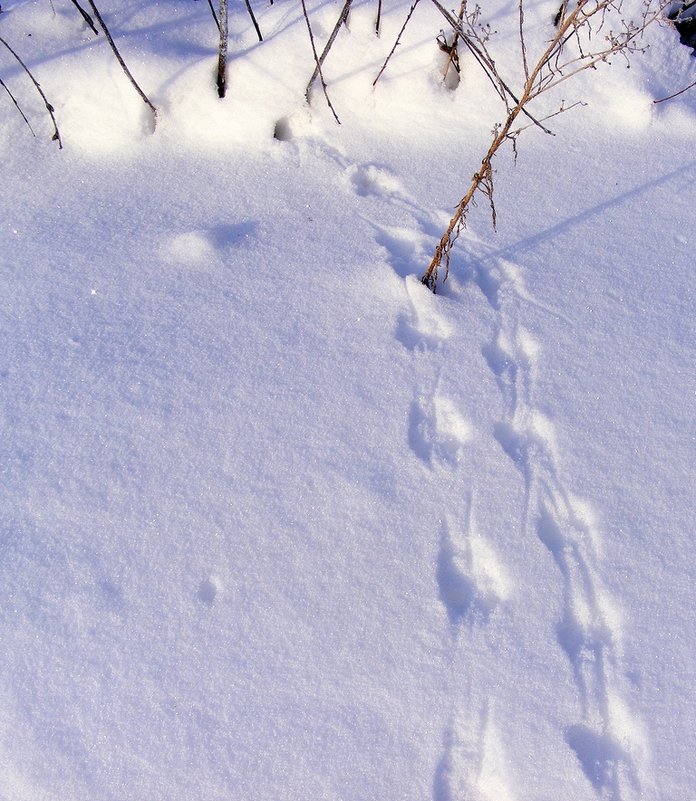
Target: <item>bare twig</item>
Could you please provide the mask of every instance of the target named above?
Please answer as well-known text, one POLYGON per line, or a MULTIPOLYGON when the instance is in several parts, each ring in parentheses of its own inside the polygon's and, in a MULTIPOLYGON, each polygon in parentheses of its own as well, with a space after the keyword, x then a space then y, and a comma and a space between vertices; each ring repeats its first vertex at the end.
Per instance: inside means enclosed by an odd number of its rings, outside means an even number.
POLYGON ((260 43, 264 40, 259 26, 251 6, 250 0, 245 0, 246 7, 255 29, 260 43))
POLYGON ((400 44, 400 40, 412 16, 414 11, 420 0, 414 0, 411 6, 403 24, 397 36, 394 44, 379 72, 373 82, 373 87, 375 86, 384 72, 389 62, 397 48, 400 44))
POLYGON ((518 8, 519 30, 519 35, 521 50, 524 74, 526 80, 529 80, 529 70, 527 61, 527 57, 524 33, 524 6, 523 4, 524 0, 519 0, 518 8))
MULTIPOLYGON (((326 83, 323 74, 319 57, 316 48, 313 32, 307 11, 305 0, 301 0, 301 4, 305 21, 307 26, 308 32, 317 72, 327 104, 332 113, 338 125, 340 120, 331 102, 328 92, 326 83)), ((310 96, 312 82, 310 81, 305 94, 306 99, 309 104, 310 96)))
POLYGON ((655 105, 672 99, 684 93, 695 86, 696 86, 696 81, 695 81, 678 91, 670 95, 657 100, 652 101, 655 105))
MULTIPOLYGON (((540 121, 543 122, 556 117, 579 106, 586 106, 587 104, 582 101, 577 101, 567 106, 563 102, 557 110, 542 117, 540 121)), ((510 131, 508 138, 512 140, 524 131, 534 126, 533 122, 510 131)))
POLYGON ((379 38, 380 34, 381 23, 382 7, 382 0, 378 0, 377 5, 377 12, 375 24, 375 33, 379 38))
POLYGON ((352 2, 352 0, 345 0, 344 5, 325 46, 319 58, 315 60, 315 68, 309 81, 306 90, 305 96, 308 97, 312 86, 319 74, 319 70, 321 69, 328 54, 337 36, 340 29, 347 20, 352 2))
POLYGON ((88 0, 94 14, 114 54, 124 73, 143 101, 149 108, 152 111, 155 124, 157 120, 157 110, 135 80, 122 57, 98 9, 93 0, 88 0))
POLYGON ((20 106, 18 102, 10 90, 2 79, 0 79, 0 84, 5 90, 14 104, 20 114, 34 137, 37 137, 29 121, 20 106))
POLYGON ((208 5, 217 28, 220 33, 220 23, 213 4, 213 0, 208 0, 208 5))
POLYGON ((22 68, 31 80, 42 99, 50 117, 53 125, 54 131, 52 138, 53 141, 57 141, 60 149, 63 147, 60 133, 57 124, 55 116, 55 109, 48 100, 40 85, 24 62, 11 46, 0 36, 0 43, 5 46, 22 68))
MULTIPOLYGON (((501 76, 493 60, 487 52, 485 45, 480 39, 476 40, 465 31, 457 19, 450 14, 438 0, 432 0, 433 3, 448 21, 451 26, 455 30, 481 67, 506 105, 508 111, 512 110, 508 102, 508 96, 516 106, 519 102, 518 98, 501 76)), ((552 131, 545 127, 522 105, 521 112, 547 134, 553 135, 552 131)))
POLYGON ((219 0, 219 31, 220 31, 219 44, 217 78, 217 88, 219 98, 224 98, 226 93, 226 64, 228 48, 228 7, 227 0, 219 0))
POLYGON ((96 35, 100 34, 94 23, 91 17, 85 9, 79 4, 77 0, 71 0, 71 1, 78 11, 82 17, 84 21, 94 33, 96 35))
MULTIPOLYGON (((459 62, 459 51, 458 47, 460 36, 459 32, 455 29, 451 44, 448 43, 443 33, 442 40, 438 39, 438 43, 440 47, 447 55, 447 59, 443 71, 443 82, 448 86, 448 77, 450 69, 453 67, 457 74, 452 84, 455 88, 459 82, 460 65, 459 62)), ((458 18, 461 27, 463 20, 467 4, 467 0, 461 0, 458 18)))

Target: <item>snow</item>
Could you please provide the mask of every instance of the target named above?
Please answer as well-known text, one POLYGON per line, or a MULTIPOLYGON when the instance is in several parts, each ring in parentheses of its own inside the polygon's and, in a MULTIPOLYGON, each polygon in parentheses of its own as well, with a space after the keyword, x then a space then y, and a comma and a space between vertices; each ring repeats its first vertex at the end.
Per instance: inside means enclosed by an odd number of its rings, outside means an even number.
MULTIPOLYGON (((387 71, 373 84, 411 4, 385 1, 382 35, 373 35, 375 3, 357 1, 323 69, 340 127, 316 87, 309 107, 303 98, 313 59, 299 3, 253 3, 265 41, 259 44, 243 4, 231 8, 229 94, 222 102, 215 94, 216 30, 206 3, 189 0, 103 7, 108 24, 135 77, 158 108, 157 126, 100 37, 93 36, 70 3, 7 0, 0 15, 0 35, 21 53, 54 106, 65 148, 58 150, 39 98, 7 51, 0 52, 0 73, 33 123, 34 139, 6 96, 0 120, 0 337, 2 503, 0 514, 0 798, 10 801, 132 799, 431 799, 435 801, 670 801, 692 797, 696 788, 696 691, 693 526, 695 420, 692 136, 696 107, 693 93, 653 104, 693 81, 693 59, 669 26, 653 26, 643 55, 577 76, 546 104, 586 102, 549 121, 556 137, 531 129, 495 160, 496 232, 481 201, 453 253, 448 280, 434 296, 418 280, 501 115, 488 82, 466 58, 456 92, 440 85, 435 38, 444 22, 431 5, 420 4, 387 71)), ((516 6, 492 6, 497 64, 506 75, 519 75, 516 6)), ((307 5, 318 42, 326 41, 343 4, 318 0, 307 5)), ((547 36, 554 3, 533 2, 526 12, 530 48, 547 36)))

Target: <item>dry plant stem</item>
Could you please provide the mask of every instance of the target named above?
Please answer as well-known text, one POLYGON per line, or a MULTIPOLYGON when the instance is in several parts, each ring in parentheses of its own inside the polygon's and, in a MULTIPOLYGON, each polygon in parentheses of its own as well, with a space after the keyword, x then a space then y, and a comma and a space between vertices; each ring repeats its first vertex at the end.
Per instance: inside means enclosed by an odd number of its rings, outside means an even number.
POLYGON ((219 29, 220 33, 218 55, 217 84, 217 89, 219 98, 224 98, 226 94, 226 67, 228 48, 228 7, 227 0, 219 0, 219 29))
POLYGON ((307 86, 305 96, 308 97, 311 91, 311 87, 318 76, 326 58, 337 36, 340 29, 347 21, 352 1, 353 0, 345 0, 343 8, 328 40, 319 58, 315 60, 316 66, 307 86))
MULTIPOLYGON (((480 42, 475 41, 463 28, 459 21, 450 14, 438 0, 431 0, 437 9, 441 12, 472 54, 492 84, 496 92, 504 102, 509 113, 511 109, 509 101, 515 104, 519 103, 518 98, 501 76, 497 69, 493 60, 489 55, 484 45, 480 42)), ((547 134, 552 135, 552 131, 545 127, 523 106, 521 110, 531 121, 547 134)))
POLYGON ((217 16, 212 0, 208 0, 208 5, 217 28, 220 33, 220 23, 217 16))
MULTIPOLYGON (((316 48, 313 32, 307 11, 305 0, 301 0, 301 4, 304 17, 307 27, 317 72, 327 104, 333 115, 336 121, 340 126, 340 121, 332 104, 328 94, 327 86, 322 73, 321 64, 316 48)), ((306 103, 310 103, 311 81, 305 93, 306 103)))
POLYGON ((444 261, 446 281, 449 265, 449 254, 465 222, 467 212, 476 192, 481 188, 485 191, 490 201, 495 225, 495 212, 492 203, 492 159, 500 146, 506 139, 519 112, 509 116, 507 121, 494 139, 481 163, 480 169, 474 176, 467 192, 460 201, 452 217, 446 230, 438 244, 430 264, 421 280, 431 291, 436 292, 437 288, 439 268, 444 261))
POLYGON ((55 117, 55 110, 47 98, 40 85, 26 65, 20 57, 4 39, 0 36, 0 43, 9 51, 31 80, 42 99, 51 119, 53 125, 54 131, 52 138, 53 141, 58 141, 59 149, 63 148, 62 141, 55 117))
MULTIPOLYGON (((566 16, 560 19, 556 32, 532 70, 526 77, 522 93, 508 113, 503 123, 494 129, 493 139, 481 163, 479 170, 474 175, 467 191, 458 204, 447 228, 436 247, 432 260, 421 281, 434 292, 437 288, 439 268, 444 265, 446 281, 451 250, 465 224, 467 213, 477 191, 482 191, 490 202, 495 227, 495 209, 493 205, 493 179, 492 160, 503 143, 517 134, 511 129, 519 115, 525 112, 525 106, 541 94, 581 71, 593 67, 613 54, 625 52, 636 37, 645 30, 646 26, 660 17, 659 11, 642 19, 642 24, 638 26, 627 26, 622 36, 613 35, 609 37, 603 49, 593 54, 582 54, 563 64, 559 63, 560 51, 570 36, 597 14, 601 16, 610 9, 617 9, 614 0, 600 0, 592 6, 586 0, 581 2, 566 16), (571 72, 564 73, 560 70, 569 64, 574 65, 571 72)), ((505 87, 510 97, 514 98, 496 72, 496 80, 505 87)))
POLYGON ((660 99, 652 101, 655 104, 657 104, 668 101, 684 93, 695 86, 696 86, 696 81, 695 81, 678 91, 670 95, 660 99))
POLYGON ((245 0, 246 7, 251 19, 258 37, 260 43, 263 39, 260 28, 257 21, 250 3, 250 0, 245 0))
POLYGON ((91 17, 82 7, 76 0, 71 0, 71 1, 78 11, 82 17, 84 21, 97 36, 99 32, 94 23, 91 17))
POLYGON ((524 0, 519 0, 518 8, 519 30, 519 35, 523 65, 524 74, 527 81, 529 78, 529 72, 524 34, 524 0))
MULTIPOLYGON (((450 68, 454 67, 459 73, 459 56, 458 45, 460 37, 459 31, 455 29, 452 43, 449 47, 448 57, 443 72, 443 81, 446 81, 450 68)), ((458 14, 458 18, 460 29, 462 25, 467 4, 467 0, 462 0, 458 14)))
POLYGON ((151 109, 156 125, 157 117, 157 110, 142 90, 135 80, 120 54, 110 33, 100 13, 93 0, 88 0, 94 14, 114 54, 124 73, 143 101, 151 109))
POLYGON ((378 0, 377 5, 377 13, 375 25, 375 33, 379 38, 381 25, 382 5, 382 0, 378 0))
POLYGON ((419 2, 419 0, 414 0, 411 6, 404 22, 398 34, 394 44, 379 72, 373 82, 373 87, 375 87, 380 78, 397 48, 400 44, 400 40, 412 16, 415 9, 419 2))
POLYGON ((10 90, 2 79, 0 79, 0 84, 5 90, 14 104, 26 124, 34 137, 37 137, 29 121, 20 106, 18 102, 10 90))

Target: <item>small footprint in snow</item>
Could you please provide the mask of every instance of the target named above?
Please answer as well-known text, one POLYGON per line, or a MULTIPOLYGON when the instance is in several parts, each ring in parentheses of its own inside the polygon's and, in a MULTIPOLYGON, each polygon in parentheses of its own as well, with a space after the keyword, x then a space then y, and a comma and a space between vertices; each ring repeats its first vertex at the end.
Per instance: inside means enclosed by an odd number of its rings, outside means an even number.
POLYGON ((357 195, 362 197, 373 196, 397 196, 403 198, 408 197, 400 179, 387 168, 373 164, 367 165, 353 165, 347 169, 347 173, 351 186, 357 195))
POLYGON ((208 607, 212 607, 216 600, 220 587, 219 580, 215 577, 211 577, 204 580, 200 583, 196 596, 199 601, 208 607))
POLYGON ((398 317, 396 336, 408 349, 414 350, 418 348, 429 349, 436 348, 452 334, 452 326, 443 316, 440 310, 439 298, 435 297, 414 275, 406 276, 405 284, 409 301, 410 310, 398 317))
POLYGON ((553 424, 547 416, 537 410, 533 410, 524 415, 525 421, 511 423, 501 422, 494 425, 494 436, 506 454, 527 477, 527 481, 531 480, 530 472, 534 462, 547 462, 551 470, 554 465, 554 459, 557 453, 556 436, 553 424))
POLYGON ((387 250, 389 262, 396 273, 403 278, 414 277, 418 269, 426 260, 426 253, 423 243, 423 236, 416 230, 409 228, 398 228, 376 227, 375 239, 377 243, 387 250))
POLYGON ((557 626, 557 639, 570 661, 582 708, 583 722, 566 728, 566 741, 575 754, 586 777, 602 798, 620 801, 643 797, 644 772, 648 751, 640 722, 634 717, 620 696, 621 670, 621 615, 602 583, 594 564, 600 544, 590 507, 560 490, 542 484, 544 492, 537 519, 537 535, 552 556, 563 578, 564 600, 563 615, 557 626))
POLYGON ((513 797, 505 771, 506 758, 500 735, 493 721, 489 702, 485 701, 477 708, 463 710, 456 715, 445 736, 445 749, 436 771, 433 784, 433 801, 512 801, 513 797))
POLYGON ((464 533, 458 535, 453 525, 443 522, 437 568, 437 580, 440 598, 447 611, 450 623, 458 624, 467 617, 487 619, 499 604, 509 596, 510 586, 509 580, 491 545, 474 531, 471 522, 471 497, 464 533))
POLYGON ((461 459, 463 447, 471 437, 471 426, 463 417, 449 398, 439 396, 432 398, 418 398, 411 405, 409 425, 409 443, 415 454, 430 466, 437 461, 456 466, 461 459))
POLYGON ((611 730, 595 731, 587 725, 581 724, 571 726, 566 730, 565 739, 570 748, 575 752, 584 774, 600 798, 610 801, 628 801, 645 797, 637 765, 644 761, 647 753, 644 739, 639 725, 634 724, 616 733, 611 730))

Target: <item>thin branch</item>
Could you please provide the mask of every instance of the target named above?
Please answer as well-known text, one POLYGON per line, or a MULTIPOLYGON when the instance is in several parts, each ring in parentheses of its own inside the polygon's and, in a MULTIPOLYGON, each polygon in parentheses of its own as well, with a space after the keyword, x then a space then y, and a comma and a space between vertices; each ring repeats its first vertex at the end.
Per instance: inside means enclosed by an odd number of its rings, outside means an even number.
POLYGON ((519 8, 519 33, 521 50, 523 66, 525 78, 527 81, 529 78, 529 73, 524 33, 524 13, 523 0, 519 0, 518 10, 519 8))
POLYGON ((554 135, 552 131, 544 126, 532 115, 527 110, 500 75, 494 63, 485 50, 479 46, 473 40, 464 30, 457 20, 446 10, 438 0, 431 0, 458 34, 469 50, 479 63, 490 80, 497 88, 497 92, 507 105, 506 94, 516 106, 520 106, 520 111, 542 130, 549 135, 554 135))
POLYGON ((217 79, 217 88, 219 98, 224 98, 226 94, 226 64, 228 49, 228 7, 227 0, 219 0, 219 31, 220 29, 218 60, 217 79))
POLYGON ((57 141, 60 149, 63 147, 61 138, 55 116, 55 109, 48 100, 40 85, 35 78, 29 69, 20 57, 4 39, 0 36, 0 43, 4 45, 20 65, 31 80, 42 99, 52 121, 54 130, 52 140, 57 141))
POLYGON ((377 5, 377 13, 375 25, 375 32, 376 36, 380 36, 381 21, 382 11, 382 0, 378 0, 377 5))
MULTIPOLYGON (((442 41, 439 36, 437 40, 440 49, 447 54, 447 59, 443 71, 443 81, 447 86, 447 81, 450 68, 453 66, 457 74, 454 86, 458 85, 459 81, 460 68, 458 44, 460 37, 459 33, 455 29, 452 44, 448 44, 444 31, 441 35, 442 41)), ((458 20, 461 26, 466 12, 467 0, 461 0, 460 7, 458 14, 458 20)))
POLYGON ((695 86, 696 86, 696 80, 690 84, 675 93, 657 100, 654 100, 653 103, 656 104, 668 101, 684 93, 695 86))
POLYGON ((151 109, 156 125, 157 117, 157 110, 135 80, 120 54, 110 33, 100 13, 93 0, 88 0, 94 14, 112 50, 124 73, 143 101, 151 109))
POLYGON ((259 26, 253 11, 249 0, 245 0, 246 7, 256 31, 259 41, 262 42, 263 40, 262 34, 259 26))
POLYGON ((313 73, 308 83, 306 91, 306 97, 310 92, 312 85, 318 76, 320 70, 324 63, 325 59, 334 43, 340 29, 347 20, 349 13, 352 0, 345 0, 344 5, 330 36, 319 58, 315 59, 316 65, 313 73))
POLYGON ((411 6, 404 22, 397 36, 394 44, 379 72, 373 83, 373 87, 376 85, 387 66, 389 62, 400 43, 400 39, 404 32, 406 27, 412 16, 414 11, 420 0, 414 0, 411 6))
MULTIPOLYGON (((577 101, 568 106, 561 105, 561 107, 555 111, 541 118, 542 122, 546 121, 579 106, 586 106, 587 104, 582 101, 577 101)), ((519 134, 528 129, 534 127, 534 123, 530 123, 509 132, 508 137, 510 139, 516 138, 519 134)))
MULTIPOLYGON (((316 68, 327 104, 332 113, 338 125, 340 121, 332 104, 329 97, 326 82, 325 82, 318 54, 316 48, 314 37, 306 6, 305 0, 301 0, 301 4, 305 21, 307 26, 310 41, 316 66, 316 68)), ((310 102, 311 80, 304 95, 308 103, 310 102)))
POLYGON ((568 0, 562 0, 562 2, 557 13, 554 18, 554 27, 558 27, 565 14, 567 8, 567 4, 568 0))
POLYGON ((208 0, 208 5, 217 28, 220 33, 220 23, 213 4, 212 0, 208 0))
POLYGON ((11 99, 20 114, 34 137, 36 137, 36 134, 33 129, 29 121, 20 106, 18 102, 10 90, 2 79, 0 77, 0 84, 5 90, 11 99))
POLYGON ((435 0, 433 0, 433 3, 456 33, 460 37, 479 64, 493 85, 496 91, 504 102, 506 102, 506 91, 505 86, 500 79, 493 61, 488 54, 485 48, 480 48, 476 46, 469 35, 464 31, 463 26, 443 5, 435 0))
POLYGON ((77 0, 71 0, 71 1, 78 11, 82 17, 84 21, 89 27, 96 36, 100 33, 96 27, 92 18, 84 8, 79 4, 77 0))

